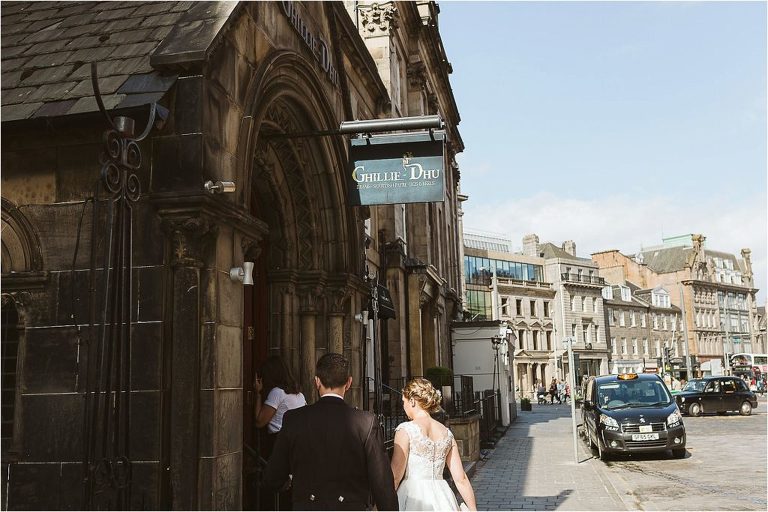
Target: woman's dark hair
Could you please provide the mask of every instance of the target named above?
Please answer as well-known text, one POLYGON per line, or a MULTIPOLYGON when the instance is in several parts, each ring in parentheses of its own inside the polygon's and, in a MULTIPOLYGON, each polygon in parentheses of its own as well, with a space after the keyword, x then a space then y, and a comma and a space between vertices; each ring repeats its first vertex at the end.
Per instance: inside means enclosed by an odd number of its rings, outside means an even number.
POLYGON ((281 388, 286 394, 296 394, 300 392, 300 388, 298 383, 294 378, 289 368, 279 356, 270 356, 262 365, 260 372, 264 392, 268 394, 275 387, 281 388))

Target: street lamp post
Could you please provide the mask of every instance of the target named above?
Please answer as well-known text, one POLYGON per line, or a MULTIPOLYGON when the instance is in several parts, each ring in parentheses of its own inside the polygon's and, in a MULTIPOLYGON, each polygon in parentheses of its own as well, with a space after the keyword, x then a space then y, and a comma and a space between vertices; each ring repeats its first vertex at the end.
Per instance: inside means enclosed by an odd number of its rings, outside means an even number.
POLYGON ((576 463, 579 463, 576 416, 575 401, 576 391, 576 387, 573 351, 573 342, 575 341, 573 337, 565 337, 563 340, 563 348, 568 350, 569 372, 569 377, 571 392, 571 405, 572 427, 573 440, 574 458, 576 463))

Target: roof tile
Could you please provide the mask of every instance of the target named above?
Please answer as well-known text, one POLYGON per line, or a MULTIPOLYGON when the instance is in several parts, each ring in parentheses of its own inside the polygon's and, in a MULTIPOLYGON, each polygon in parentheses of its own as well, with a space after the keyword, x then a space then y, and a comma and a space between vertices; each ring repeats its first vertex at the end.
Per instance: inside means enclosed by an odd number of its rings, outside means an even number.
POLYGON ((71 100, 58 101, 46 103, 36 111, 32 117, 50 117, 59 116, 68 113, 72 106, 76 104, 77 99, 69 99, 71 100))
POLYGON ((43 30, 39 30, 27 35, 23 41, 25 43, 36 43, 48 41, 54 39, 62 39, 65 37, 64 34, 65 29, 60 29, 54 26, 43 30))
POLYGON ((28 118, 32 114, 44 104, 37 102, 39 103, 15 104, 9 105, 3 104, 0 113, 2 117, 3 121, 10 121, 24 119, 28 118))
POLYGON ((111 56, 115 50, 115 46, 101 46, 103 47, 81 49, 74 52, 66 62, 72 63, 79 62, 99 62, 111 56))
MULTIPOLYGON (((94 96, 87 97, 84 97, 79 99, 69 112, 71 114, 86 112, 98 111, 99 109, 96 100, 94 96)), ((112 109, 123 101, 126 95, 113 95, 111 96, 106 96, 102 97, 105 109, 109 110, 112 109)))
MULTIPOLYGON (((125 83, 128 78, 128 75, 119 75, 105 78, 100 77, 98 81, 99 87, 99 91, 101 95, 108 95, 115 92, 125 83)), ((64 96, 66 98, 76 98, 93 95, 93 88, 90 78, 81 81, 64 96)))
POLYGON ((28 87, 24 88, 17 88, 3 91, 2 100, 3 105, 12 104, 17 104, 26 101, 29 96, 34 93, 38 89, 35 87, 28 87))
POLYGON ((145 16, 170 12, 173 7, 174 7, 174 3, 168 2, 143 2, 141 7, 137 10, 137 15, 140 11, 140 13, 145 16))
POLYGON ((3 49, 2 54, 3 58, 9 58, 16 57, 22 54, 31 47, 29 45, 23 45, 19 46, 15 46, 3 49))
POLYGON ((29 35, 25 33, 15 34, 9 34, 5 32, 5 29, 3 29, 3 33, 1 38, 3 50, 4 50, 8 47, 16 45, 20 43, 24 39, 29 35))
POLYGON ((1 85, 2 89, 9 89, 17 87, 21 80, 22 70, 2 74, 2 78, 1 85))
POLYGON ((157 42, 152 41, 147 43, 128 44, 117 47, 111 55, 111 58, 124 58, 142 56, 150 54, 152 50, 158 46, 157 42))
POLYGON ((2 62, 2 71, 3 73, 7 72, 14 71, 21 69, 30 59, 29 57, 22 57, 20 58, 4 60, 2 62))
POLYGON ((15 23, 17 24, 6 23, 7 20, 4 17, 2 20, 2 29, 3 35, 9 34, 8 35, 21 33, 26 31, 27 27, 28 27, 32 24, 28 22, 15 23))
POLYGON ((58 15, 62 17, 67 17, 78 14, 86 12, 91 11, 94 5, 92 2, 68 2, 67 4, 68 6, 63 8, 59 10, 58 15))
POLYGON ((62 82, 46 84, 36 87, 34 92, 25 99, 25 102, 46 101, 52 101, 57 100, 64 96, 76 86, 78 82, 72 81, 67 82, 62 82))
POLYGON ((136 43, 145 41, 151 33, 152 29, 144 29, 146 30, 127 31, 114 34, 110 37, 110 44, 118 45, 119 44, 136 43))
POLYGON ((93 22, 98 13, 94 12, 85 12, 85 13, 64 17, 63 21, 59 26, 63 28, 73 27, 75 26, 86 25, 93 22))
POLYGON ((99 23, 95 23, 84 25, 79 26, 71 27, 67 29, 63 32, 64 37, 75 37, 88 34, 97 34, 101 33, 106 23, 101 22, 99 23))
POLYGON ((25 17, 26 21, 37 21, 41 20, 50 19, 57 14, 57 9, 37 10, 27 9, 30 11, 25 17))
POLYGON ((57 52, 64 50, 68 42, 66 39, 55 40, 42 42, 33 44, 25 53, 25 55, 32 56, 57 52))
POLYGON ((96 21, 105 21, 117 19, 127 18, 131 17, 132 13, 136 10, 136 5, 140 5, 137 2, 135 5, 130 7, 120 9, 100 11, 96 17, 96 21))
POLYGON ((74 68, 74 65, 70 64, 49 68, 43 68, 35 70, 28 76, 23 79, 21 83, 22 86, 32 86, 61 81, 68 77, 74 68))
POLYGON ((71 51, 65 52, 50 53, 39 55, 34 57, 25 64, 26 67, 47 67, 60 65, 64 63, 75 53, 71 51))

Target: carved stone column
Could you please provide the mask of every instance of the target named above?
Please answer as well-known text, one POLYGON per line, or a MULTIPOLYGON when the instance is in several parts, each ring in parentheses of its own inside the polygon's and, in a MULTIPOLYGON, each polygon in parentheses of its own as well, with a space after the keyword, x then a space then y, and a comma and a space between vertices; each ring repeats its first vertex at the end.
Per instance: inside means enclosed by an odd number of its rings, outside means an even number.
POLYGON ((299 290, 300 310, 301 350, 300 380, 305 395, 308 399, 314 396, 314 382, 316 359, 316 324, 318 312, 318 301, 321 293, 321 289, 314 287, 307 287, 299 290))
POLYGON ((162 467, 167 469, 162 476, 168 485, 162 485, 161 489, 170 490, 170 495, 161 497, 161 506, 169 506, 176 510, 192 510, 198 508, 198 492, 189 492, 198 488, 200 413, 200 356, 202 321, 202 300, 204 292, 201 288, 201 270, 204 266, 216 231, 214 224, 204 217, 161 212, 162 225, 170 243, 167 260, 170 270, 170 278, 167 284, 167 296, 169 300, 165 322, 169 326, 163 347, 163 378, 167 385, 163 392, 163 413, 164 431, 173 434, 163 438, 162 455, 162 467))
POLYGON ((328 333, 329 339, 328 348, 330 352, 344 354, 344 319, 350 294, 348 290, 342 288, 334 290, 328 295, 328 307, 329 311, 328 316, 329 320, 328 333))

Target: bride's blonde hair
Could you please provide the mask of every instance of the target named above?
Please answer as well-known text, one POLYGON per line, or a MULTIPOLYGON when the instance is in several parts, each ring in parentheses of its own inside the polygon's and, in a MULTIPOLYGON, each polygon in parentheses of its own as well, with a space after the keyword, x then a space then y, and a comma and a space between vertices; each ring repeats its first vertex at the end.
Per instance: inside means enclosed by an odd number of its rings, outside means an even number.
POLYGON ((415 378, 408 382, 403 389, 403 396, 409 400, 413 400, 419 404, 421 408, 430 413, 434 413, 440 410, 442 397, 441 393, 433 387, 431 382, 423 378, 415 378))

